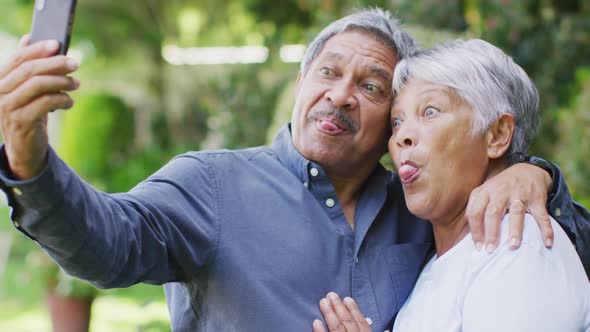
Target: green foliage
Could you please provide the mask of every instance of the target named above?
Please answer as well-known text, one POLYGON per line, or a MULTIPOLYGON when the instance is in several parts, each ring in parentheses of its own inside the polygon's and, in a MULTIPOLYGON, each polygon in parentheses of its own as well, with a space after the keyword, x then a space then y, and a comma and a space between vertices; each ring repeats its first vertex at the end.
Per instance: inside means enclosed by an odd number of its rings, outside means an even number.
POLYGON ((11 232, 13 233, 7 270, 5 274, 0 276, 0 300, 3 295, 13 296, 17 295, 23 306, 28 306, 38 298, 40 294, 44 294, 49 288, 62 295, 83 298, 93 298, 96 294, 96 289, 84 282, 66 275, 57 267, 45 253, 41 251, 36 243, 27 238, 23 235, 14 231, 12 224, 9 219, 9 208, 0 208, 0 232, 11 232))
POLYGON ((99 54, 114 58, 132 54, 139 48, 148 52, 153 48, 160 48, 165 35, 173 29, 171 12, 176 8, 175 6, 178 1, 174 0, 166 1, 148 1, 134 2, 110 0, 87 0, 79 1, 74 26, 73 43, 87 40, 91 41, 99 54))
MULTIPOLYGON (((462 31, 466 29, 465 10, 463 0, 449 0, 445 1, 431 0, 423 0, 419 1, 407 0, 392 0, 390 8, 394 10, 394 12, 398 13, 402 22, 408 22, 425 28, 451 30, 456 31, 462 31)), ((388 7, 386 4, 384 7, 388 7)))
POLYGON ((210 85, 221 98, 215 100, 216 102, 205 106, 214 117, 215 126, 214 130, 222 131, 223 135, 222 147, 233 148, 241 148, 266 144, 266 134, 275 110, 274 106, 286 82, 291 77, 285 77, 281 75, 275 75, 269 69, 252 66, 235 71, 225 78, 211 82, 210 85))
POLYGON ((57 283, 54 289, 55 293, 60 295, 64 297, 93 299, 98 294, 98 290, 89 284, 79 279, 70 276, 66 274, 61 270, 57 274, 57 283))
POLYGON ((167 150, 156 147, 148 147, 140 151, 130 154, 122 165, 112 170, 108 179, 108 192, 122 192, 127 191, 156 171, 175 155, 179 152, 175 150, 167 150))
POLYGON ((30 30, 33 8, 33 0, 20 0, 16 1, 2 1, 2 12, 11 14, 7 15, 2 15, 2 25, 4 29, 19 36, 30 30))
POLYGON ((493 0, 480 3, 479 7, 481 19, 479 23, 483 38, 502 48, 514 57, 515 61, 525 69, 537 86, 541 97, 541 110, 542 114, 539 135, 533 147, 533 153, 550 156, 556 141, 562 133, 558 132, 555 121, 561 108, 567 105, 576 92, 574 76, 577 68, 590 65, 590 7, 582 8, 579 1, 527 1, 493 0))
POLYGON ((118 98, 110 95, 99 94, 80 97, 75 108, 63 114, 59 154, 64 160, 85 179, 102 188, 108 190, 114 185, 109 181, 111 175, 119 168, 123 166, 133 145, 134 126, 133 111, 118 98))
POLYGON ((65 113, 62 122, 59 150, 59 155, 79 174, 87 181, 106 192, 120 192, 128 190, 158 169, 176 153, 178 149, 165 149, 157 145, 151 145, 137 150, 134 145, 134 112, 118 97, 106 94, 95 94, 79 98, 75 108, 65 113))
POLYGON ((266 143, 269 146, 272 142, 272 141, 282 127, 291 120, 292 109, 294 105, 296 86, 296 80, 292 79, 289 83, 285 85, 277 100, 276 106, 273 112, 273 118, 271 124, 267 130, 266 143))
POLYGON ((556 155, 561 165, 562 170, 568 180, 568 184, 571 191, 576 198, 587 203, 590 202, 590 113, 587 108, 590 103, 590 67, 582 68, 577 71, 579 94, 573 97, 568 108, 562 108, 558 114, 558 129, 560 134, 558 142, 556 146, 556 155))
POLYGON ((484 39, 501 48, 523 67, 535 83, 540 93, 540 120, 539 133, 529 153, 543 156, 554 161, 562 167, 574 196, 588 203, 590 195, 590 149, 588 145, 590 141, 588 113, 585 109, 590 102, 589 96, 588 69, 590 65, 590 2, 577 0, 556 1, 552 0, 457 0, 441 2, 432 0, 421 1, 393 0, 400 16, 408 23, 440 29, 462 30, 472 37, 484 39))
POLYGON ((33 281, 39 283, 43 287, 45 291, 50 291, 58 295, 65 297, 93 299, 97 294, 98 290, 86 282, 70 276, 66 274, 54 264, 47 254, 41 251, 30 252, 28 256, 28 261, 32 263, 29 268, 34 268, 33 281))

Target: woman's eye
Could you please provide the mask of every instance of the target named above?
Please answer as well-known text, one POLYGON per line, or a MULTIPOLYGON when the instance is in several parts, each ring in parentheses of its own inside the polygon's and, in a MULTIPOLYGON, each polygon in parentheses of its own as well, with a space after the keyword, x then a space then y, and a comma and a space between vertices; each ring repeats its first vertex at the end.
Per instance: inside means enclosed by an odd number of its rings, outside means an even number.
POLYGON ((426 116, 431 116, 439 112, 437 109, 431 107, 427 107, 429 108, 425 109, 424 114, 426 116))

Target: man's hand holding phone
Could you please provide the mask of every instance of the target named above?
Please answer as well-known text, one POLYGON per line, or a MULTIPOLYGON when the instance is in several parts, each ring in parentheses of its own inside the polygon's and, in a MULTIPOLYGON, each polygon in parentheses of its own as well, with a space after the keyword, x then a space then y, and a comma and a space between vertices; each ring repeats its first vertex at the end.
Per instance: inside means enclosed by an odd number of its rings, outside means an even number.
POLYGON ((47 114, 57 109, 70 109, 74 104, 68 93, 79 88, 79 81, 68 76, 78 68, 78 63, 73 59, 66 57, 73 25, 77 0, 35 0, 34 12, 30 35, 21 38, 20 47, 8 62, 0 66, 0 128, 4 137, 6 155, 13 177, 23 180, 32 178, 39 174, 45 167, 48 148, 47 123, 47 114))
POLYGON ((20 47, 10 59, 0 67, 0 126, 5 144, 5 151, 12 174, 15 178, 24 180, 32 178, 39 174, 45 167, 48 148, 47 123, 47 115, 55 109, 70 109, 73 105, 73 101, 68 92, 76 90, 80 84, 77 79, 67 76, 78 69, 78 63, 73 59, 63 55, 56 55, 60 47, 59 41, 51 40, 30 44, 30 36, 26 35, 21 39, 20 47))

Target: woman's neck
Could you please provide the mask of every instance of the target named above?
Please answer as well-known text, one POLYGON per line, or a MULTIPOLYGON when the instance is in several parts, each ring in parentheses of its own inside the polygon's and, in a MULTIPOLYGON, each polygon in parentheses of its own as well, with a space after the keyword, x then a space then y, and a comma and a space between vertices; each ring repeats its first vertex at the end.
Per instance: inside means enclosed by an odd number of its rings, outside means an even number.
MULTIPOLYGON (((468 202, 464 202, 464 204, 460 211, 451 213, 449 215, 431 220, 433 227, 437 253, 437 256, 440 257, 463 239, 470 231, 469 224, 465 214, 466 208, 468 202)), ((507 164, 502 160, 493 160, 488 167, 488 171, 484 183, 491 178, 507 168, 507 164)))
POLYGON ((459 213, 447 218, 434 221, 434 219, 432 222, 437 254, 438 258, 444 254, 463 239, 469 232, 469 225, 465 213, 465 207, 459 213))

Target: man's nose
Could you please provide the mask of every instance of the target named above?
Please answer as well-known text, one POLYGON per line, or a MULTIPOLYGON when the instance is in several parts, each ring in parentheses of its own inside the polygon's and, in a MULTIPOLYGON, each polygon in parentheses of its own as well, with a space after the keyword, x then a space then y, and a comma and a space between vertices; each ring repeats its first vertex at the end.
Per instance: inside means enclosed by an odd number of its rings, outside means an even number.
POLYGON ((345 109, 351 109, 357 106, 357 101, 354 94, 355 89, 355 85, 349 80, 341 79, 333 85, 329 91, 327 91, 326 96, 333 105, 345 109))

